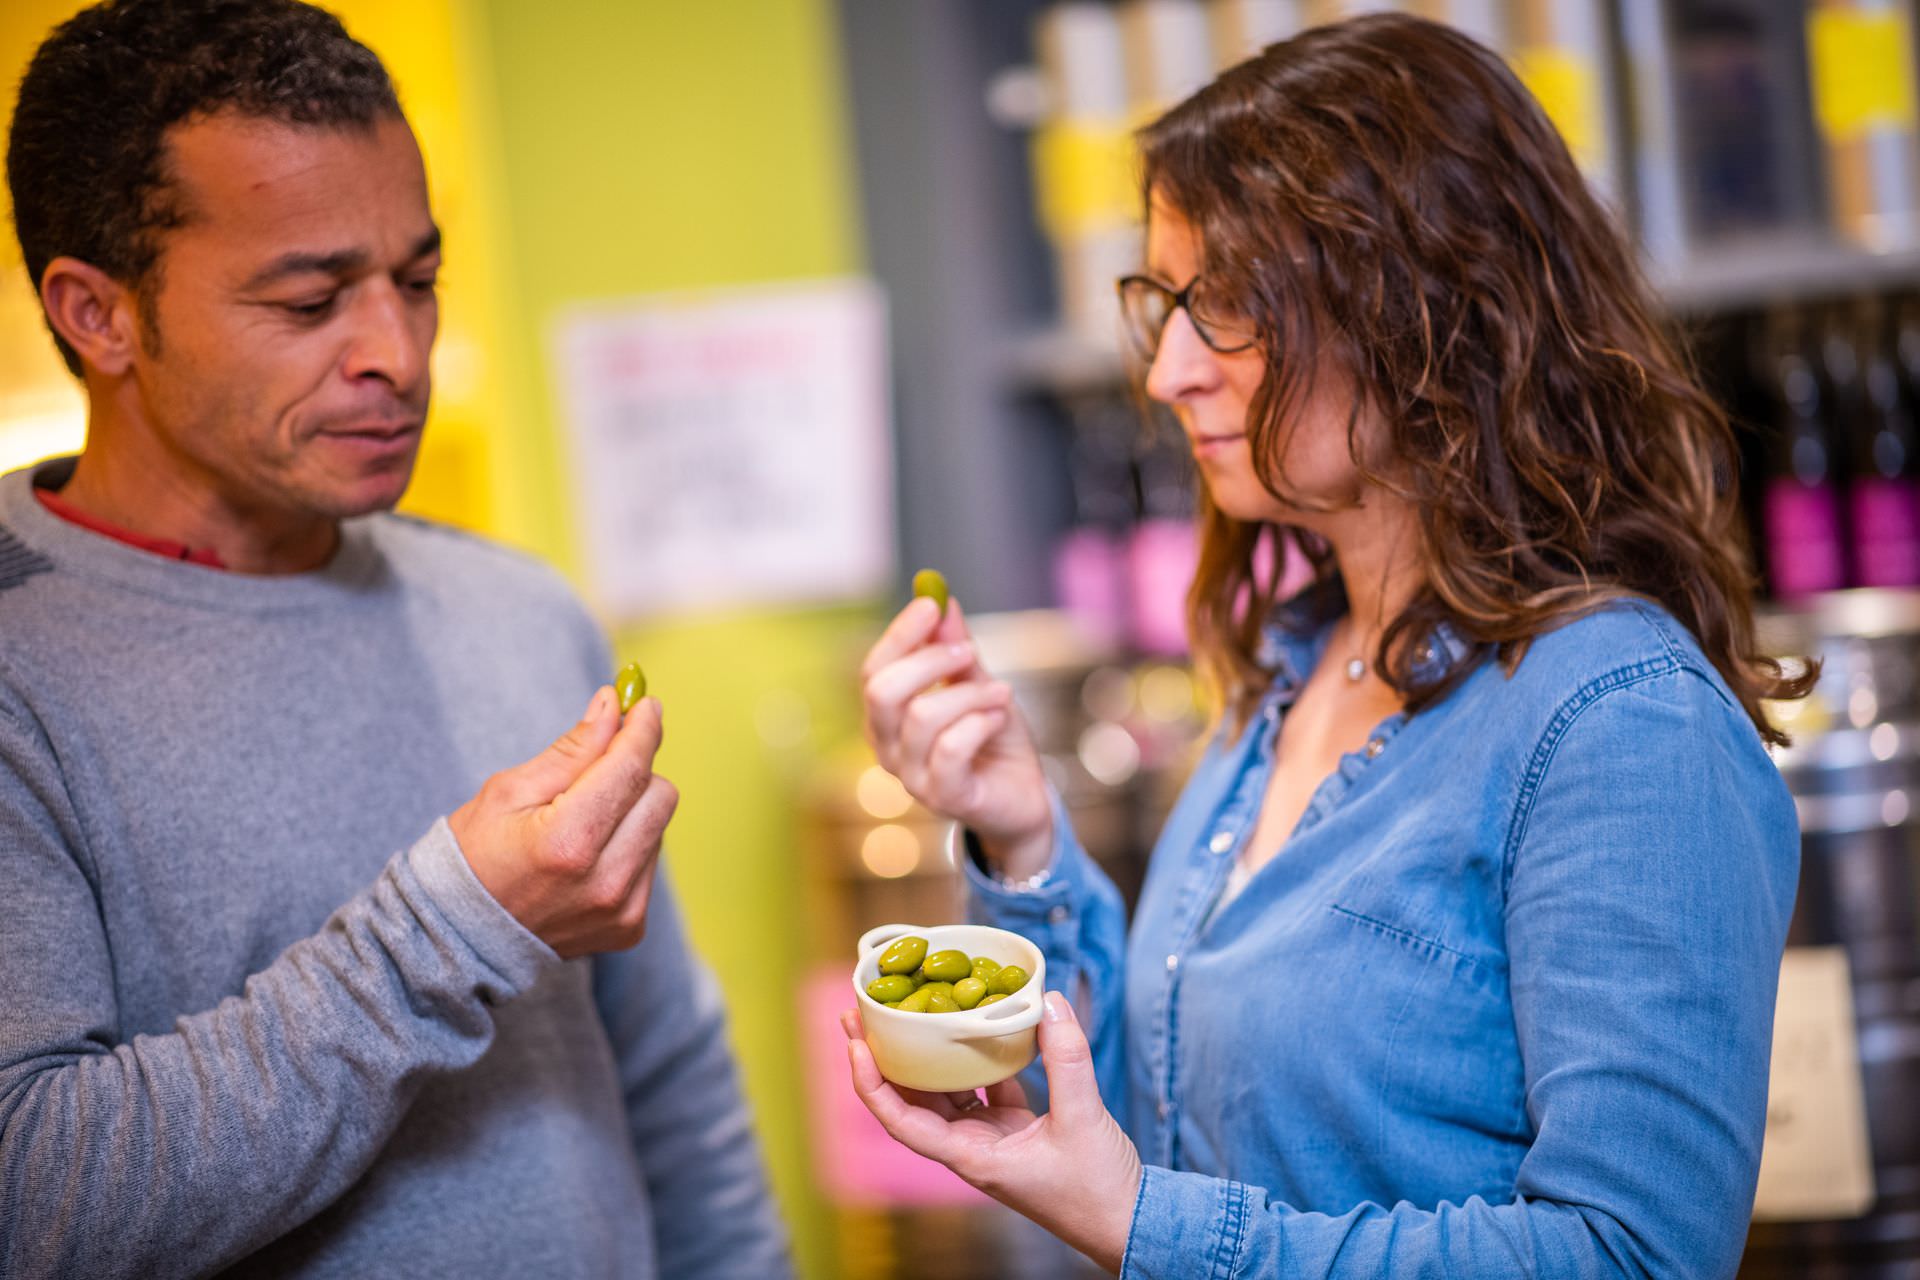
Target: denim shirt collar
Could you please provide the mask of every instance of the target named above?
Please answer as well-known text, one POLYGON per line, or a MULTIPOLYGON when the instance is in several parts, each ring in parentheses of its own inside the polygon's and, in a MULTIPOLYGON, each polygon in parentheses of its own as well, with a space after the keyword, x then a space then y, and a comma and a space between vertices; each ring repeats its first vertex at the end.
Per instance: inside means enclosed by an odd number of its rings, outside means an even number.
MULTIPOLYGON (((1332 628, 1346 613, 1344 592, 1336 585, 1320 590, 1336 592, 1323 614, 1320 594, 1311 588, 1276 605, 1262 631, 1256 659, 1275 674, 1271 696, 1289 704, 1324 656, 1332 628)), ((1468 657, 1475 647, 1448 621, 1442 620, 1431 629, 1417 648, 1411 674, 1420 682, 1438 679, 1468 657)))

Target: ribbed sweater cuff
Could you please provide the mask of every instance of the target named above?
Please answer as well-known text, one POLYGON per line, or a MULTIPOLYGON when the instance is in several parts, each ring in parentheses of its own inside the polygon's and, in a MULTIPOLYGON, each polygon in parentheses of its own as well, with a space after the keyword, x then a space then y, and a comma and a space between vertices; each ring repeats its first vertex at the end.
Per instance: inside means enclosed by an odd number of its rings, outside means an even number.
POLYGON ((561 960, 555 952, 506 911, 477 879, 444 817, 405 854, 406 865, 428 898, 482 962, 500 976, 507 999, 520 994, 530 987, 545 969, 561 960))

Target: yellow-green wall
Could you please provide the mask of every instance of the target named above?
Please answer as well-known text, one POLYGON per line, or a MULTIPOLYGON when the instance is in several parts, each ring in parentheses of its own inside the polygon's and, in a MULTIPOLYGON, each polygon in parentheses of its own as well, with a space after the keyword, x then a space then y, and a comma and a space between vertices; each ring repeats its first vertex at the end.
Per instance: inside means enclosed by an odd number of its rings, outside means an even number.
MULTIPOLYGON (((830 0, 730 0, 726 6, 617 0, 338 0, 330 6, 387 61, 421 140, 447 248, 434 415, 410 507, 494 534, 578 574, 555 389, 549 378, 548 324, 556 310, 583 300, 857 272, 863 264, 830 0)), ((696 940, 724 985, 751 1100, 804 1276, 834 1275, 824 1206, 811 1185, 791 983, 780 961, 806 954, 789 786, 815 747, 850 734, 855 710, 845 659, 870 633, 873 610, 856 605, 809 611, 761 611, 614 629, 621 654, 642 658, 668 713, 661 768, 684 792, 669 842, 669 865, 696 940), (806 732, 782 750, 762 743, 755 716, 805 707, 806 732)), ((45 334, 10 234, 0 252, 0 463, 29 460, 8 450, 8 427, 32 420, 77 430, 80 400, 45 334)), ((73 0, 9 0, 0 7, 0 67, 8 113, 20 68, 49 29, 81 6, 73 0)))
MULTIPOLYGON (((510 349, 536 357, 519 414, 545 438, 519 482, 533 500, 539 545, 558 555, 570 544, 555 407, 546 356, 552 314, 572 302, 727 284, 844 274, 861 269, 855 195, 831 7, 827 0, 736 0, 724 6, 591 0, 533 6, 522 0, 483 0, 496 67, 497 110, 515 302, 510 349)), ((849 732, 855 700, 842 660, 869 629, 865 610, 762 612, 620 630, 621 652, 642 659, 667 711, 662 769, 683 787, 667 861, 699 944, 714 966, 733 1009, 734 1033, 775 1180, 805 1275, 831 1276, 830 1239, 808 1168, 790 974, 779 963, 806 951, 784 763, 758 737, 755 712, 769 702, 798 701, 810 709, 815 745, 849 732)))
MULTIPOLYGON (((17 242, 12 232, 10 197, 0 189, 0 208, 6 211, 5 236, 0 238, 0 470, 10 469, 51 453, 69 451, 78 446, 84 429, 84 403, 77 386, 58 357, 45 328, 35 292, 26 276, 17 242)), ((7 0, 0 4, 0 110, 10 122, 19 81, 33 50, 50 30, 81 7, 70 0, 7 0)))

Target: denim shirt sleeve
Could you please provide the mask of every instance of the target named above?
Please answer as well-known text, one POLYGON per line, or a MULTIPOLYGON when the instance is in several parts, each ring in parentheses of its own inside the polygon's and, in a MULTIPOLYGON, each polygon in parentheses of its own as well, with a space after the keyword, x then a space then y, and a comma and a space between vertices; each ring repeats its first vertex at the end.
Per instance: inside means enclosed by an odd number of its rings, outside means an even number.
MULTIPOLYGON (((1122 981, 1127 917, 1119 892, 1078 841, 1060 796, 1049 788, 1054 820, 1053 858, 1044 882, 1031 889, 1008 888, 987 877, 967 851, 965 834, 954 828, 955 857, 970 887, 971 917, 975 922, 1021 934, 1038 946, 1046 958, 1048 989, 1060 990, 1073 1000, 1088 1033, 1103 1101, 1115 1116, 1125 1117, 1125 1048, 1122 981)), ((1045 1110, 1046 1090, 1044 1071, 1037 1060, 1019 1078, 1036 1110, 1045 1110)))
POLYGON ((1731 1276, 1737 1268, 1756 1182, 1765 1107, 1778 964, 1797 881, 1798 839, 1791 801, 1742 711, 1700 673, 1626 667, 1582 690, 1558 709, 1521 776, 1506 845, 1505 921, 1514 1016, 1524 1062, 1524 1104, 1535 1137, 1519 1168, 1513 1202, 1492 1204, 1475 1195, 1429 1209, 1363 1203, 1338 1214, 1301 1212, 1244 1182, 1149 1167, 1141 1185, 1121 1275, 1129 1280, 1151 1277, 1731 1276))

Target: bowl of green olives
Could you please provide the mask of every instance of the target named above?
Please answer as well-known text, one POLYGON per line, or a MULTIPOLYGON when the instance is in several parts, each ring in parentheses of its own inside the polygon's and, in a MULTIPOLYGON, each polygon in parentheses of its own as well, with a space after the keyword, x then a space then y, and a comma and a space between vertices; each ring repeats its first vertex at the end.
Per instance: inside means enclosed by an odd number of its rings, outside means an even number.
POLYGON ((1012 1077, 1034 1059, 1045 986, 1045 961, 1040 949, 1021 935, 983 925, 915 926, 891 923, 870 930, 861 937, 852 981, 867 1042, 883 1077, 898 1085, 925 1091, 962 1091, 986 1087, 1012 1077))

